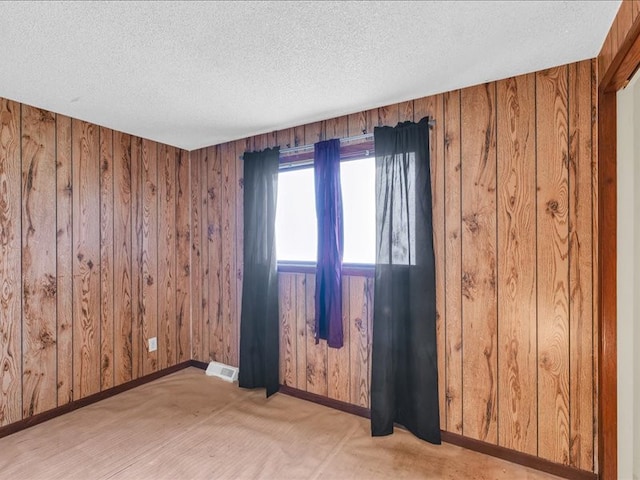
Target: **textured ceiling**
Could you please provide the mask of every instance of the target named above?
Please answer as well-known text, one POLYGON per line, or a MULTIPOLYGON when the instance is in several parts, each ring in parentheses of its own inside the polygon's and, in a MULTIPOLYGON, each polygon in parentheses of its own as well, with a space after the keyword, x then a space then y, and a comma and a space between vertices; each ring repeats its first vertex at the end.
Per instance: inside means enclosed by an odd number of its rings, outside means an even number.
POLYGON ((335 2, 315 1, 257 2, 0 2, 0 96, 26 103, 189 150, 257 134, 555 66, 597 56, 621 1, 539 1, 335 2))

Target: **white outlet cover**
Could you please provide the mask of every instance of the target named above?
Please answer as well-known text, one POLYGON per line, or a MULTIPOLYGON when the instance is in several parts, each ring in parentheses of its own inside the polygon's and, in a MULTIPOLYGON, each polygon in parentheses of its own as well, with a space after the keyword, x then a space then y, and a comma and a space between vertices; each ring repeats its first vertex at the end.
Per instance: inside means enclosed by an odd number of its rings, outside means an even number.
POLYGON ((153 337, 148 339, 148 348, 149 352, 152 352, 157 350, 157 337, 153 337))

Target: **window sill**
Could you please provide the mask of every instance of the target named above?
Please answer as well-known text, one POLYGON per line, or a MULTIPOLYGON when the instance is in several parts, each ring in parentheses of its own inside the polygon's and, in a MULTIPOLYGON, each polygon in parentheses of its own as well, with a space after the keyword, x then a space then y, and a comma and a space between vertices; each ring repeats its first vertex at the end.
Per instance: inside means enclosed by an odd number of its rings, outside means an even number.
MULTIPOLYGON (((316 274, 316 262, 278 262, 277 269, 279 274, 280 273, 316 274)), ((342 269, 342 274, 347 276, 375 277, 375 264, 343 264, 342 269)))

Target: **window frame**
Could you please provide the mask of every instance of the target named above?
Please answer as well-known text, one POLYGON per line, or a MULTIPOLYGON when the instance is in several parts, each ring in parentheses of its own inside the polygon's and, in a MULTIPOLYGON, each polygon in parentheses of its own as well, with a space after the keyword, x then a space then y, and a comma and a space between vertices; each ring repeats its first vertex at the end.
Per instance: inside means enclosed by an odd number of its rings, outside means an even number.
MULTIPOLYGON (((309 168, 313 169, 313 156, 314 154, 312 146, 304 146, 298 152, 298 147, 291 147, 292 153, 281 153, 279 160, 280 164, 279 173, 289 171, 309 168)), ((358 160, 370 157, 375 161, 375 151, 373 138, 341 143, 340 152, 340 162, 347 162, 351 160, 358 160)), ((301 261, 277 260, 277 269, 278 273, 290 273, 315 274, 317 269, 317 261, 301 261)), ((342 275, 371 277, 375 277, 375 263, 368 264, 358 263, 343 263, 342 268, 342 275)), ((287 149, 291 148, 287 145, 287 149)))

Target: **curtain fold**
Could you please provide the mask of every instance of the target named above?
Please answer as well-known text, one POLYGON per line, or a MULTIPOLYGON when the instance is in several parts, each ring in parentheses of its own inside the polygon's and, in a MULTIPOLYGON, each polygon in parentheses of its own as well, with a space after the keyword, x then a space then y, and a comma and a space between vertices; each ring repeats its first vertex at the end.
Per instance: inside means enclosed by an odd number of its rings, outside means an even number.
POLYGON ((239 386, 247 388, 265 387, 267 397, 278 391, 279 385, 279 331, 278 286, 275 235, 275 223, 279 161, 279 147, 258 152, 248 152, 244 154, 244 262, 242 303, 240 333, 239 386))
POLYGON ((343 218, 340 176, 340 139, 334 139, 316 143, 314 147, 314 167, 316 199, 316 211, 318 226, 317 261, 315 299, 315 335, 316 343, 325 338, 329 347, 340 349, 343 345, 342 314, 342 269, 343 247, 343 218))
POLYGON ((372 354, 371 401, 371 429, 374 436, 392 434, 394 422, 401 424, 421 439, 438 444, 440 439, 436 343, 435 268, 433 241, 428 117, 417 123, 405 122, 393 127, 375 127, 374 132, 376 160, 376 253, 372 354))

